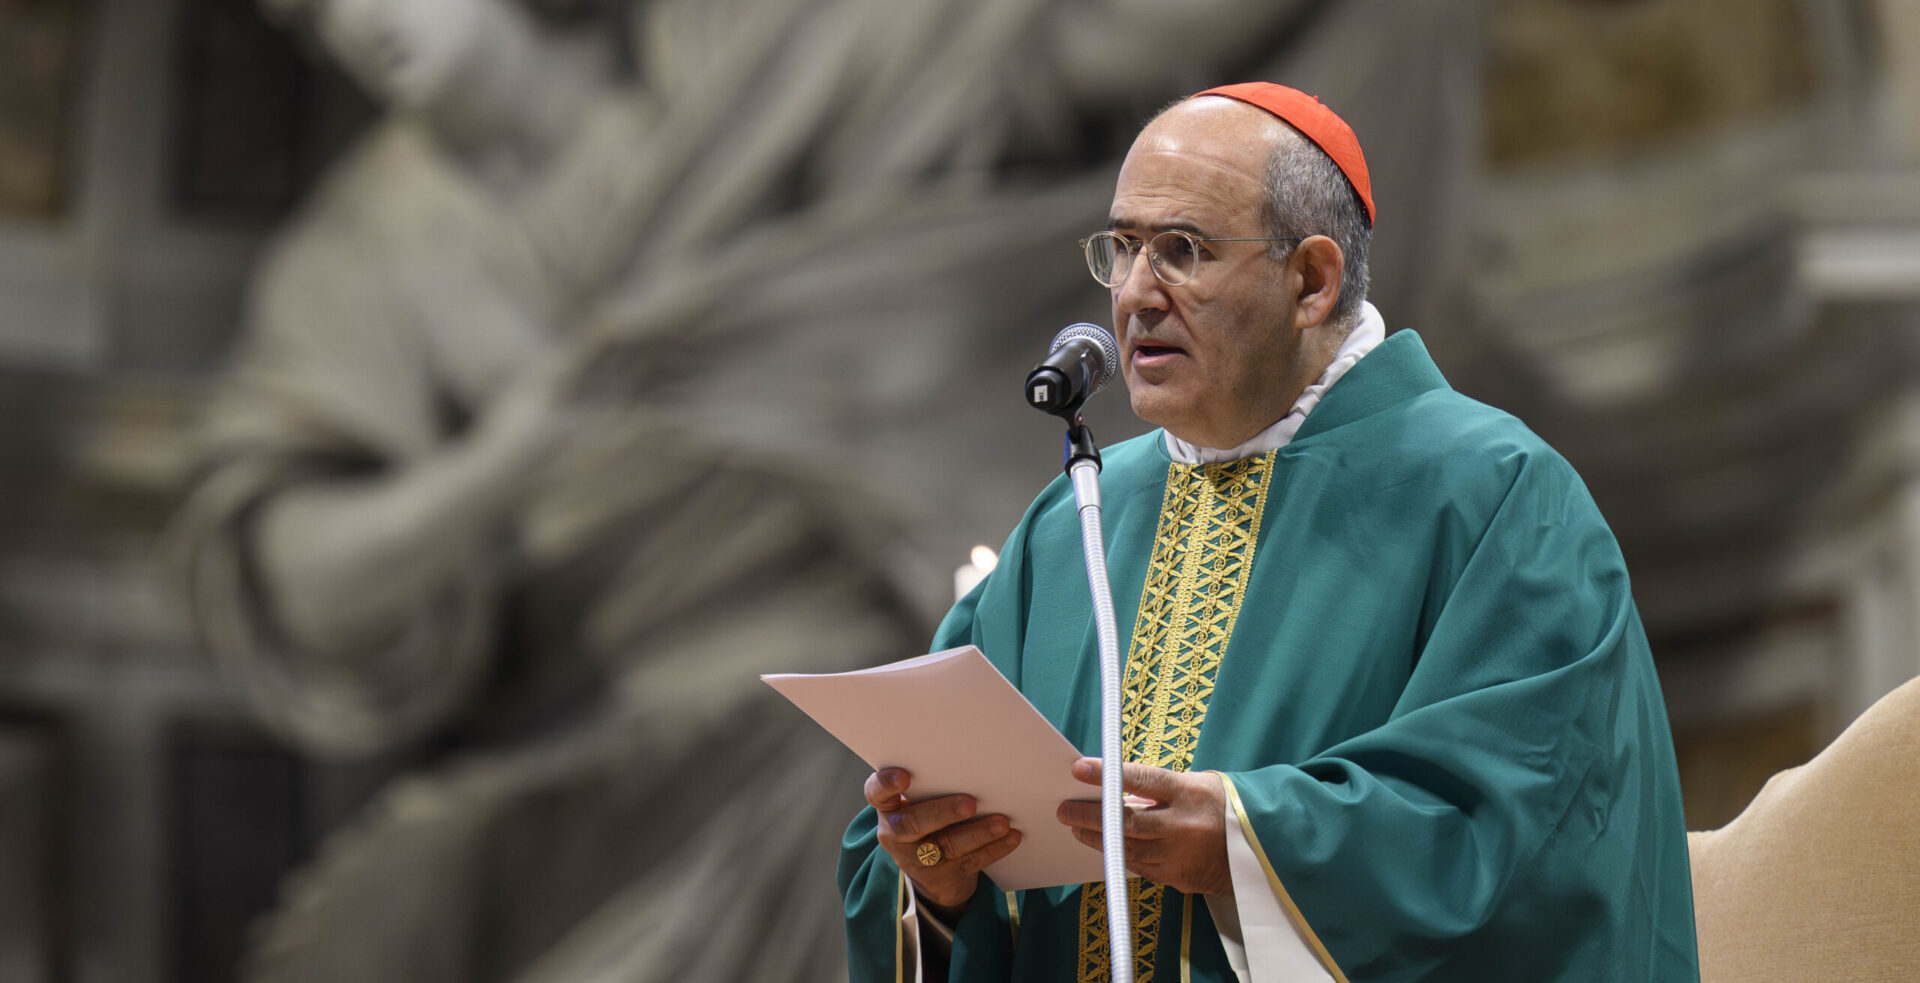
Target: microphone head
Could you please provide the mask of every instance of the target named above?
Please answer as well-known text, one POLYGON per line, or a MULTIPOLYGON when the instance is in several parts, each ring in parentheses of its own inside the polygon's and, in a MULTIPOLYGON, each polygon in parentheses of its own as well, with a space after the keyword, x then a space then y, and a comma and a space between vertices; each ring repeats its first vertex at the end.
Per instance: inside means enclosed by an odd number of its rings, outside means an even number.
POLYGON ((1089 397, 1099 391, 1113 379, 1120 362, 1119 350, 1113 335, 1101 326, 1083 322, 1068 326, 1056 335, 1049 349, 1049 354, 1057 351, 1074 339, 1086 339, 1097 351, 1097 362, 1095 376, 1087 393, 1089 397))

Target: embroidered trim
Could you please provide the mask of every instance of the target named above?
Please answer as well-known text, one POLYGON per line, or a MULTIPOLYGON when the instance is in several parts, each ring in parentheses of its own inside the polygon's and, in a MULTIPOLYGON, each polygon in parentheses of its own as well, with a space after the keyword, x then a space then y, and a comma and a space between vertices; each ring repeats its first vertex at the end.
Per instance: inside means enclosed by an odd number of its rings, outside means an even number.
MULTIPOLYGON (((1082 886, 1079 938, 1078 979, 1084 983, 1110 983, 1112 978, 1105 882, 1094 882, 1082 886)), ((1163 887, 1130 876, 1127 883, 1135 948, 1135 983, 1147 983, 1151 980, 1161 925, 1163 887)))
POLYGON ((1005 895, 1010 925, 1011 943, 1017 947, 1020 929, 1020 911, 1016 891, 1006 891, 1005 895))
MULTIPOLYGON (((1210 465, 1171 465, 1123 679, 1123 754, 1126 760, 1182 771, 1191 766, 1217 673, 1234 628, 1250 574, 1275 452, 1252 458, 1210 465)), ((1091 883, 1081 888, 1078 983, 1108 983, 1112 979, 1104 883, 1091 883)), ((1141 983, 1152 980, 1166 889, 1134 878, 1128 882, 1135 937, 1135 979, 1141 983)), ((1182 931, 1183 972, 1189 923, 1182 931)))

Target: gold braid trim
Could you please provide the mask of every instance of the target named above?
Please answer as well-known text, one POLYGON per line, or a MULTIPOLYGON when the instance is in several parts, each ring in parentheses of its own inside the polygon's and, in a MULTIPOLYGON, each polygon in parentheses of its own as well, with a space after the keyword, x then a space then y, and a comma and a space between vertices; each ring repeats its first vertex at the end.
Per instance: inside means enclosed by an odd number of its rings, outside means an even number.
MULTIPOLYGON (((1275 452, 1258 457, 1215 465, 1171 465, 1123 680, 1123 752, 1125 759, 1183 772, 1191 765, 1219 667, 1234 628, 1250 573, 1275 452)), ((1081 887, 1078 983, 1111 983, 1105 884, 1092 883, 1081 887)), ((1161 928, 1165 888, 1136 878, 1129 880, 1129 903, 1135 935, 1135 981, 1151 981, 1161 928)))

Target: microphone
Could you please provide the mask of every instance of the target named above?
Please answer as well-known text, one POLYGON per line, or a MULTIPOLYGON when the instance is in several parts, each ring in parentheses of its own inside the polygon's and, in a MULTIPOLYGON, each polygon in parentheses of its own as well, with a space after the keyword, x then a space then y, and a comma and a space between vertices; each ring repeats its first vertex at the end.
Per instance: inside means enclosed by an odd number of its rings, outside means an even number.
POLYGON ((1078 323, 1063 329, 1053 340, 1049 355, 1030 372, 1025 381, 1025 398, 1031 406, 1072 422, 1085 401, 1112 380, 1120 361, 1119 351, 1113 336, 1103 328, 1089 323, 1078 323))

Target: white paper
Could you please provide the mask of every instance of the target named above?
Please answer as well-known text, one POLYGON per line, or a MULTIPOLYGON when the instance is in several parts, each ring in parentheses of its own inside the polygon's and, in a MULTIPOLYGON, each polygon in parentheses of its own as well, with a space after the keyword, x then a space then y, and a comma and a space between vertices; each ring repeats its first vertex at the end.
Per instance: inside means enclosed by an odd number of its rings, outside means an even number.
POLYGON ((1062 800, 1098 800, 1099 788, 1072 779, 1070 768, 1081 754, 972 645, 864 670, 830 675, 772 674, 761 677, 874 768, 899 767, 913 775, 908 797, 916 801, 961 792, 975 797, 979 815, 1003 813, 1023 836, 1020 847, 984 870, 1002 890, 1023 890, 1102 880, 1101 853, 1080 843, 1055 815, 1062 800))

